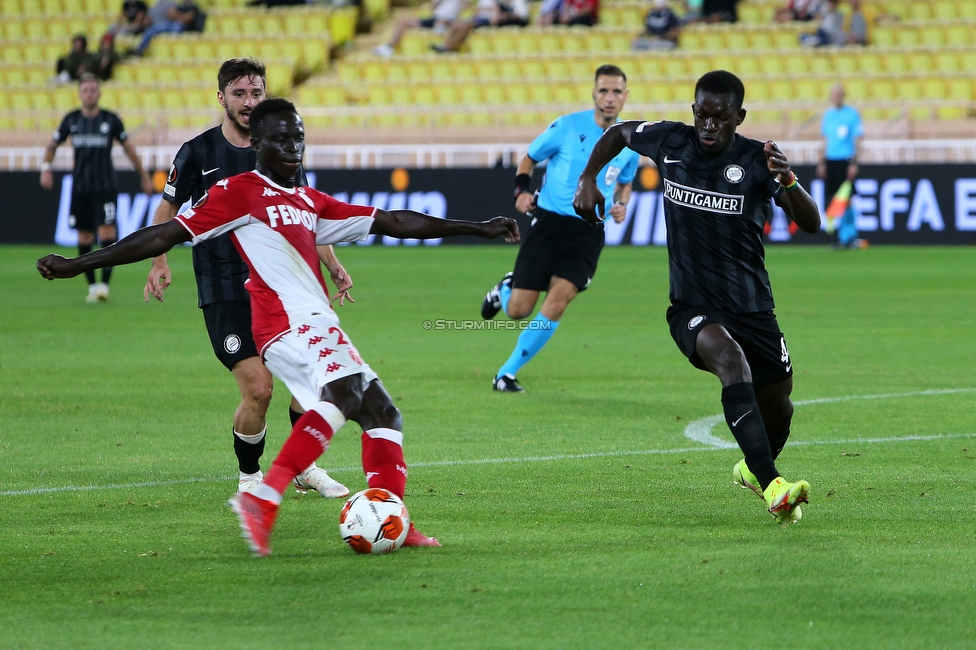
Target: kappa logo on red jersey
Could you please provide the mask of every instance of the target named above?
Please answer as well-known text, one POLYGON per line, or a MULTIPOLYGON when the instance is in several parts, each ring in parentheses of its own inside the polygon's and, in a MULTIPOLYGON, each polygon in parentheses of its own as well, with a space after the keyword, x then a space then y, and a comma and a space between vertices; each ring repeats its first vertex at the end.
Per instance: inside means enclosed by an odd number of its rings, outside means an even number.
POLYGON ((312 336, 308 341, 308 349, 318 344, 324 340, 324 337, 320 336, 312 336))
POLYGON ((311 328, 311 326, 307 325, 302 325, 298 327, 297 332, 299 335, 303 335, 308 332, 311 328))
POLYGON ((336 371, 344 367, 343 365, 335 362, 329 364, 326 368, 326 373, 331 373, 336 371))
POLYGON ((276 196, 280 196, 280 193, 275 191, 268 187, 265 187, 262 196, 265 197, 276 196))
POLYGON ((349 354, 353 361, 360 365, 364 365, 364 362, 358 353, 355 349, 350 349, 349 354))
POLYGON ((335 349, 325 348, 319 352, 319 360, 323 359, 329 356, 335 352, 335 349))

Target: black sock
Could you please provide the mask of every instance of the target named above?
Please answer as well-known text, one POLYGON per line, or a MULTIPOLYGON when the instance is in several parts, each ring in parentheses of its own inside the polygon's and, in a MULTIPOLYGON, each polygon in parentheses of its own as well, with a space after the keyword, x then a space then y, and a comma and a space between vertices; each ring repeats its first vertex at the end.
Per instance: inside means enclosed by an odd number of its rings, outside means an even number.
POLYGON ((755 397, 754 388, 752 382, 741 382, 723 388, 721 399, 727 424, 744 455, 747 466, 760 482, 760 486, 764 489, 779 475, 772 458, 770 445, 755 397))
MULTIPOLYGON (((87 281, 89 285, 95 284, 96 282, 95 274, 93 270, 85 271, 85 276, 87 281)), ((92 245, 83 245, 79 244, 78 247, 79 255, 83 255, 92 251, 92 245)))
POLYGON ((243 440, 234 433, 234 449, 238 460, 240 473, 253 474, 260 471, 260 466, 259 461, 264 451, 266 436, 261 439, 259 443, 253 444, 249 443, 243 440))
POLYGON ((292 426, 294 428, 298 421, 304 414, 303 412, 295 411, 293 408, 289 407, 289 415, 292 426))
POLYGON ((772 458, 775 461, 784 448, 790 434, 790 427, 787 426, 781 429, 767 428, 767 435, 770 445, 772 458))
MULTIPOLYGON (((105 285, 109 284, 111 275, 114 267, 103 267, 101 274, 102 280, 101 280, 105 285)), ((108 241, 104 241, 100 242, 101 248, 104 248, 113 244, 116 243, 116 240, 112 240, 108 241)))

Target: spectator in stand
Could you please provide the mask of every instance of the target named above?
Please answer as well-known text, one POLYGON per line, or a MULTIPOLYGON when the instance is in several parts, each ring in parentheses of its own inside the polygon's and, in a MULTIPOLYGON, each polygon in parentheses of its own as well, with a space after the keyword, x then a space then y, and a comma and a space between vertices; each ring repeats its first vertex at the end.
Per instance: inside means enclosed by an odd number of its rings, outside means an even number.
POLYGON ((62 83, 67 83, 79 80, 82 74, 93 70, 93 54, 87 50, 87 37, 81 34, 73 36, 71 43, 71 51, 65 56, 58 60, 56 70, 57 74, 56 81, 62 83))
POLYGON ((458 51, 472 30, 482 27, 518 26, 523 27, 529 23, 529 9, 527 0, 479 0, 473 19, 456 21, 448 31, 443 44, 435 44, 430 47, 435 51, 441 53, 458 51))
POLYGON ((837 0, 828 0, 822 7, 821 21, 816 34, 807 34, 801 35, 800 40, 803 45, 816 47, 821 46, 843 46, 846 42, 846 35, 844 29, 844 14, 840 11, 837 0))
POLYGON ((421 28, 432 29, 438 34, 446 33, 451 26, 459 20, 461 12, 468 5, 468 0, 431 0, 432 14, 426 18, 413 17, 401 20, 396 25, 389 41, 374 48, 374 54, 386 58, 391 57, 403 36, 408 30, 421 28))
POLYGON ((703 0, 683 0, 684 13, 682 17, 682 22, 687 23, 696 22, 702 18, 703 0))
POLYGON ((124 0, 121 13, 115 24, 110 27, 108 33, 114 35, 125 35, 140 34, 151 24, 148 12, 148 7, 143 0, 124 0))
POLYGON ((537 24, 544 25, 577 25, 592 26, 598 23, 599 5, 599 0, 558 0, 554 2, 547 0, 542 5, 537 24))
POLYGON ((104 34, 100 41, 99 51, 92 55, 93 66, 91 70, 100 80, 105 81, 111 79, 115 65, 120 59, 114 48, 114 37, 110 34, 104 34))
POLYGON ((847 29, 845 36, 845 44, 850 45, 867 45, 868 37, 868 20, 865 14, 862 10, 860 0, 849 0, 851 10, 848 16, 847 29))
POLYGON ((645 16, 645 31, 633 41, 632 48, 636 50, 671 49, 677 45, 680 26, 680 20, 668 5, 668 0, 654 0, 654 5, 645 16))
POLYGON ((784 7, 776 12, 774 17, 777 22, 804 21, 811 21, 815 19, 820 11, 822 0, 789 0, 784 7))
POLYGON ((159 0, 153 8, 153 16, 162 17, 158 19, 154 18, 150 24, 143 32, 142 39, 137 47, 130 54, 137 56, 143 56, 151 41, 155 36, 164 33, 202 32, 206 19, 206 14, 195 4, 191 2, 178 3, 172 0, 159 0))
POLYGON ((703 0, 702 5, 702 20, 709 23, 724 22, 728 22, 732 23, 737 22, 737 11, 736 6, 739 0, 703 0))

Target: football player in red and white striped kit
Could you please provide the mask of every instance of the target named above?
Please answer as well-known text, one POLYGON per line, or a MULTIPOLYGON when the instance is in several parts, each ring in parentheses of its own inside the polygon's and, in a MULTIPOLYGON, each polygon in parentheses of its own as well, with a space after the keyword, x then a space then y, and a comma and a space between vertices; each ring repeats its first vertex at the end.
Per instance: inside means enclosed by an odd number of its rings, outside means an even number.
MULTIPOLYGON (((368 486, 384 488, 403 498, 408 470, 403 457, 401 415, 377 376, 361 358, 332 310, 315 245, 360 241, 372 233, 402 238, 428 238, 468 235, 518 242, 519 234, 515 220, 499 217, 483 222, 443 220, 409 210, 384 211, 372 207, 349 205, 308 187, 294 187, 292 180, 304 154, 304 126, 293 105, 285 99, 268 99, 254 107, 250 116, 251 140, 257 156, 256 170, 220 181, 194 207, 167 223, 142 229, 111 246, 70 260, 51 254, 37 261, 38 272, 47 279, 73 277, 87 270, 149 259, 189 240, 194 244, 229 231, 249 269, 247 288, 252 300, 253 336, 270 371, 284 383, 306 412, 297 422, 260 486, 229 499, 252 550, 259 557, 271 554, 270 536, 284 492, 293 479, 327 449, 332 436, 349 418, 362 426, 362 463, 368 486)), ((419 532, 411 523, 405 546, 440 546, 438 541, 419 532)))

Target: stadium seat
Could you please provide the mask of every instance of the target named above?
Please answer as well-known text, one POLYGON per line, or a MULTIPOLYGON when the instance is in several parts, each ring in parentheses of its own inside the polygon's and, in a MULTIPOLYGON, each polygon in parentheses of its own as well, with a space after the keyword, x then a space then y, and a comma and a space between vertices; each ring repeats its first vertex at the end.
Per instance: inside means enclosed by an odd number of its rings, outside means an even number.
POLYGON ((882 55, 875 53, 865 53, 860 55, 857 59, 859 70, 862 74, 875 75, 882 73, 884 69, 882 55))
POLYGON ((959 62, 957 52, 947 50, 935 53, 935 70, 942 73, 953 73, 959 70, 959 62))
POLYGON ((945 28, 944 36, 946 45, 967 47, 972 46, 976 39, 976 29, 968 25, 955 24, 957 25, 951 25, 945 28))
MULTIPOLYGON (((881 57, 882 66, 884 71, 890 74, 897 75, 905 74, 909 68, 907 57, 904 52, 893 51, 887 53, 881 57)), ((871 72, 867 70, 865 72, 871 72)))

